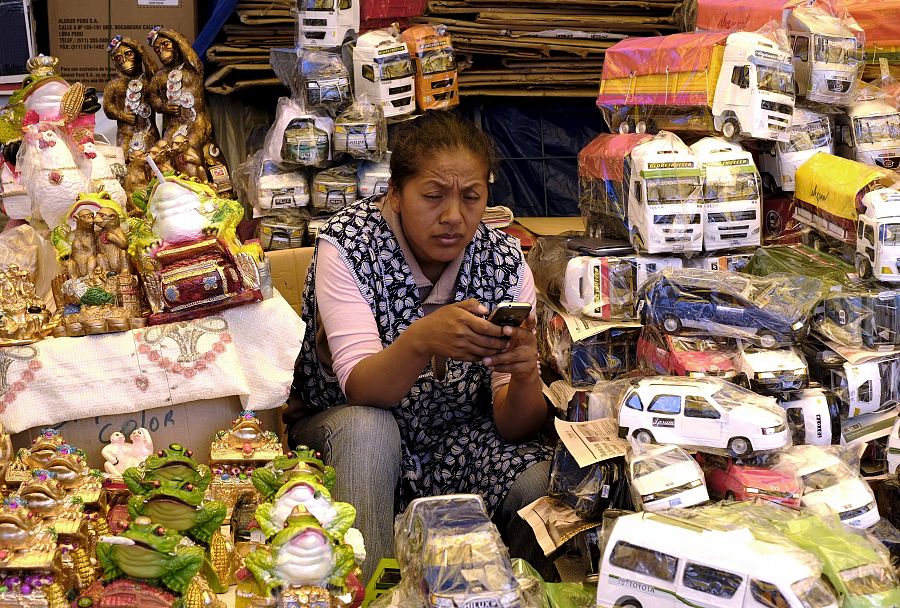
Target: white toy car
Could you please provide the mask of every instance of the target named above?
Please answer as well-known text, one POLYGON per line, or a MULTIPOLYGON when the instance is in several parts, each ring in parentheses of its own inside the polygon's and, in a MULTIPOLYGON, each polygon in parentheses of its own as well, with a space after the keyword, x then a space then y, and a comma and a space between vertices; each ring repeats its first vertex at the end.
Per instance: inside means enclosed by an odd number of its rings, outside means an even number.
POLYGON ((803 483, 802 506, 809 507, 824 506, 837 513, 844 524, 859 529, 869 528, 879 521, 880 517, 874 495, 868 484, 854 473, 844 462, 818 446, 792 446, 782 454, 783 461, 795 468, 803 483))
POLYGON ((832 392, 821 388, 810 388, 794 393, 787 398, 779 399, 780 406, 786 411, 789 426, 792 433, 792 442, 796 445, 829 445, 838 442, 840 437, 840 421, 839 404, 832 392))
POLYGON ((376 195, 386 194, 388 188, 389 180, 391 175, 390 168, 390 153, 387 153, 386 158, 380 162, 366 162, 362 163, 358 171, 357 177, 358 181, 358 194, 360 198, 367 198, 376 195))
POLYGON ((679 447, 672 445, 650 448, 641 455, 630 452, 627 456, 627 473, 635 504, 645 511, 658 511, 672 508, 693 506, 708 501, 709 497, 704 481, 703 473, 697 462, 679 447))
POLYGON ((805 359, 798 349, 793 348, 775 349, 760 349, 748 347, 741 350, 735 358, 735 366, 746 386, 756 392, 764 395, 777 396, 790 392, 800 390, 807 387, 809 382, 807 366, 805 359))
POLYGON ((619 410, 619 433, 621 437, 632 436, 642 443, 671 443, 679 445, 723 449, 738 457, 745 456, 757 451, 777 450, 786 446, 790 440, 785 413, 771 397, 764 397, 718 378, 661 377, 638 379, 625 394, 619 410))
POLYGON ((900 473, 900 444, 900 416, 895 421, 888 437, 886 455, 887 465, 887 474, 896 474, 900 473))

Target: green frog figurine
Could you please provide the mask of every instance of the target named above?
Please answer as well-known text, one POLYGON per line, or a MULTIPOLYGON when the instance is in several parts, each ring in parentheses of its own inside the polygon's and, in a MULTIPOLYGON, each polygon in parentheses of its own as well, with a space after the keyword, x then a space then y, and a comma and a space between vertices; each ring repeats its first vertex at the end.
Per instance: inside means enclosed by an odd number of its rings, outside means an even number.
POLYGON ((298 505, 302 505, 330 535, 341 540, 353 524, 356 516, 356 509, 347 503, 333 501, 330 492, 320 481, 318 477, 310 473, 296 471, 284 486, 280 488, 271 501, 259 505, 256 512, 256 519, 267 538, 271 538, 283 529, 288 518, 298 505))
POLYGON ((112 580, 124 575, 147 581, 158 581, 171 591, 181 594, 186 591, 191 580, 200 570, 204 562, 204 552, 199 546, 182 546, 182 536, 173 530, 169 530, 145 517, 137 517, 118 537, 105 537, 96 547, 97 558, 103 569, 105 580, 112 580))
POLYGON ((311 474, 318 478, 318 482, 330 491, 333 491, 336 478, 334 467, 325 465, 321 458, 321 454, 305 445, 299 445, 292 451, 273 459, 271 463, 264 467, 255 469, 252 474, 253 485, 265 500, 271 501, 294 473, 311 474))
POLYGON ((173 443, 168 448, 148 457, 141 467, 133 467, 126 470, 123 474, 123 480, 133 494, 143 494, 158 487, 157 483, 169 483, 179 487, 185 483, 190 483, 201 492, 205 492, 212 478, 211 472, 208 466, 198 463, 192 457, 192 451, 179 444, 173 443))

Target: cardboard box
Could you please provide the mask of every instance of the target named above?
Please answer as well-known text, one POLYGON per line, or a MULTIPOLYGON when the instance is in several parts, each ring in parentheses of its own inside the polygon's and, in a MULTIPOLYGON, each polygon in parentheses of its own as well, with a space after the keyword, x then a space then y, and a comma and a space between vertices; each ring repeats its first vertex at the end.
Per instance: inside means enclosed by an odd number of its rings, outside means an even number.
POLYGON ((48 0, 48 16, 51 54, 59 58, 61 75, 71 82, 79 81, 100 91, 116 72, 107 50, 110 39, 118 33, 145 44, 148 31, 157 25, 176 30, 190 41, 195 39, 197 31, 197 0, 77 0, 48 0))
MULTIPOLYGON (((70 444, 85 451, 91 467, 103 469, 102 447, 109 443, 109 435, 118 430, 127 436, 138 427, 146 428, 151 432, 155 449, 161 449, 172 443, 179 443, 193 450, 195 458, 202 463, 209 462, 209 448, 214 435, 218 430, 230 428, 233 420, 243 409, 237 396, 230 398, 192 402, 168 407, 156 408, 130 414, 103 416, 67 422, 55 426, 70 444)), ((263 410, 257 413, 264 429, 281 433, 280 409, 263 410)), ((14 448, 27 447, 40 432, 41 428, 35 428, 13 435, 12 439, 14 448)))
POLYGON ((302 297, 308 268, 311 262, 314 251, 314 247, 305 247, 284 250, 268 251, 265 256, 271 261, 271 274, 273 287, 278 290, 281 294, 298 314, 302 314, 302 297))

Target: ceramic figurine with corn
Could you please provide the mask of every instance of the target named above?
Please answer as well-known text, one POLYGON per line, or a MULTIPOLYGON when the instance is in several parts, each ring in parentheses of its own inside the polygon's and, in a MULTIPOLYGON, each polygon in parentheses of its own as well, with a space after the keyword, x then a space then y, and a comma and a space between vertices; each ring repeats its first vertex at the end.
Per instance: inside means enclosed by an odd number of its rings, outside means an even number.
POLYGON ((223 592, 234 576, 233 546, 219 531, 227 514, 227 507, 222 501, 205 501, 205 494, 211 480, 211 473, 209 467, 196 462, 191 451, 178 444, 171 444, 167 449, 161 450, 146 459, 141 467, 127 469, 123 475, 123 480, 133 495, 128 504, 128 509, 132 520, 144 516, 149 517, 151 521, 168 529, 184 534, 197 543, 208 549, 208 567, 203 573, 214 592, 223 592))
POLYGON ((235 201, 219 197, 210 186, 182 175, 164 175, 152 160, 147 159, 157 174, 148 187, 135 193, 131 200, 145 215, 131 223, 129 250, 143 279, 144 287, 153 313, 148 320, 151 325, 188 320, 211 314, 237 305, 262 300, 258 265, 263 263, 262 249, 256 244, 242 245, 237 237, 236 229, 243 216, 243 207, 235 201))
POLYGON ((213 477, 209 492, 211 498, 224 501, 231 510, 240 495, 246 492, 256 493, 252 480, 253 471, 283 455, 283 449, 276 433, 263 430, 258 417, 251 411, 243 411, 233 420, 231 429, 217 431, 210 446, 210 459, 213 477))

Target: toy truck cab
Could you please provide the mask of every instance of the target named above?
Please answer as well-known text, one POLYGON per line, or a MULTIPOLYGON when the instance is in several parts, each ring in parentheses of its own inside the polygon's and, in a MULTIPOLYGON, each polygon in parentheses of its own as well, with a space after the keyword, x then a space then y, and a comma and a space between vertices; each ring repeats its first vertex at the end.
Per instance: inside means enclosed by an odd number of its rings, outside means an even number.
POLYGON ((674 135, 664 134, 635 147, 631 152, 630 159, 625 158, 626 195, 628 202, 627 215, 630 226, 630 240, 637 250, 652 253, 701 251, 703 241, 703 227, 701 213, 702 180, 699 162, 688 147, 674 135))
POLYGON ((404 31, 401 37, 406 44, 413 61, 416 75, 415 90, 418 106, 422 110, 451 108, 459 104, 457 65, 450 38, 429 25, 415 25, 404 31))
POLYGON ((384 30, 375 30, 360 36, 353 51, 354 77, 356 96, 367 95, 370 100, 381 105, 386 118, 410 113, 415 110, 415 74, 407 46, 400 40, 384 30))
POLYGON ((845 21, 816 8, 802 7, 792 10, 787 19, 787 27, 792 44, 794 73, 797 94, 811 101, 844 106, 852 103, 859 69, 863 62, 863 50, 854 32, 845 21))
POLYGON ((291 119, 284 131, 281 155, 284 162, 307 165, 314 165, 326 162, 331 159, 331 139, 333 135, 333 123, 329 120, 323 120, 311 115, 306 115, 291 119), (325 126, 328 130, 319 127, 325 126))
POLYGON ((873 277, 880 281, 893 282, 900 281, 900 266, 897 261, 900 256, 900 192, 894 189, 882 188, 865 194, 862 199, 862 209, 857 224, 856 253, 856 266, 861 277, 873 277))
POLYGON ((761 191, 759 174, 750 154, 737 145, 718 138, 704 138, 689 147, 698 159, 705 175, 703 190, 704 249, 708 251, 726 248, 760 246, 761 191))
POLYGON ((388 152, 385 159, 379 162, 365 161, 358 170, 358 194, 360 198, 366 198, 376 195, 385 194, 388 190, 389 182, 391 174, 390 169, 390 152, 388 152))
POLYGON ((360 26, 360 11, 359 0, 298 0, 298 24, 299 28, 298 42, 301 47, 338 47, 342 45, 348 34, 359 32, 360 26))
POLYGON ((737 32, 728 36, 722 59, 722 65, 712 106, 715 128, 727 139, 731 140, 744 135, 754 138, 783 140, 786 136, 794 106, 793 69, 788 53, 772 40, 760 34, 745 32, 737 32))
POLYGON ((522 608, 521 590, 497 530, 486 513, 482 498, 476 495, 450 495, 415 499, 398 519, 395 535, 399 560, 405 577, 414 576, 424 604, 429 608, 522 608))
POLYGON ((615 522, 600 561, 596 605, 600 608, 671 608, 688 606, 751 608, 835 608, 839 605, 833 594, 821 580, 813 557, 789 545, 759 541, 745 528, 724 531, 710 530, 657 513, 637 513, 619 517, 615 522))
POLYGON ((796 169, 819 151, 833 153, 833 146, 830 122, 826 116, 804 108, 795 107, 786 141, 778 141, 767 151, 763 152, 759 155, 764 184, 773 192, 776 187, 788 192, 794 191, 796 169))
POLYGON ((900 114, 894 106, 878 99, 863 99, 848 108, 846 114, 838 115, 835 136, 837 144, 837 154, 843 157, 853 159, 863 163, 897 171, 900 167, 900 114))

